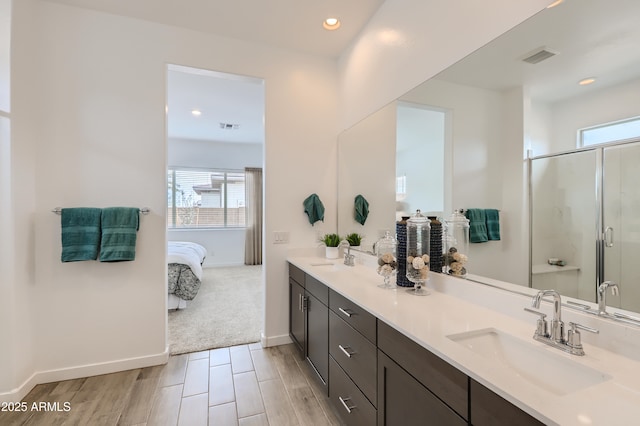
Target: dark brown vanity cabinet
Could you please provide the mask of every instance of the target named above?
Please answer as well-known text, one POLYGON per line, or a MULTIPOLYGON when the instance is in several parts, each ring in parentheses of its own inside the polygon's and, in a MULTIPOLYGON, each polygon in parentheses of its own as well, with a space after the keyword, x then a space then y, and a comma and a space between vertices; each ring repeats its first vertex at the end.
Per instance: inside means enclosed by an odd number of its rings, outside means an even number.
POLYGON ((351 426, 368 425, 376 425, 377 383, 377 361, 376 332, 377 322, 376 318, 356 304, 340 295, 331 289, 329 295, 329 329, 330 377, 329 396, 344 424, 351 426))
POLYGON ((329 376, 328 333, 328 287, 314 278, 308 275, 293 265, 289 265, 290 311, 290 336, 303 358, 305 358, 317 375, 322 385, 327 386, 329 376))
POLYGON ((480 426, 543 425, 538 420, 462 372, 391 326, 380 320, 351 300, 339 294, 291 264, 289 268, 290 300, 290 336, 324 385, 328 385, 328 395, 343 423, 349 426, 473 425, 480 426))
POLYGON ((304 272, 290 264, 289 269, 289 333, 292 340, 302 357, 304 357, 305 351, 305 334, 306 320, 305 307, 304 272))

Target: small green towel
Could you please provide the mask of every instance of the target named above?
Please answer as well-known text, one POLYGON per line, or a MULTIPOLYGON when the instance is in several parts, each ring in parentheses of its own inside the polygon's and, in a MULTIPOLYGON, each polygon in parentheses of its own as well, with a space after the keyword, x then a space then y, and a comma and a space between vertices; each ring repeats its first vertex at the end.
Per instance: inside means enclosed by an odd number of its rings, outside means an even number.
POLYGON ((101 234, 101 209, 97 208, 63 208, 61 211, 61 237, 62 245, 61 262, 67 262, 91 260, 95 260, 98 256, 101 234))
POLYGON ((303 201, 305 212, 308 216, 309 221, 312 225, 316 222, 320 220, 324 221, 324 207, 322 203, 317 194, 314 193, 308 197, 303 201))
POLYGON ((500 240, 500 229, 499 214, 499 210, 495 209, 485 209, 486 223, 488 240, 500 240))
POLYGON ((361 195, 357 195, 355 198, 355 220, 363 226, 369 214, 369 204, 367 200, 361 195))
POLYGON ((469 230, 470 242, 475 243, 487 242, 488 240, 486 221, 485 210, 481 209, 471 208, 473 209, 467 209, 465 216, 470 220, 469 226, 470 226, 469 230))
POLYGON ((100 248, 100 254, 99 261, 104 262, 130 261, 135 259, 135 252, 137 233, 139 226, 139 209, 126 207, 111 207, 102 210, 102 240, 100 248))

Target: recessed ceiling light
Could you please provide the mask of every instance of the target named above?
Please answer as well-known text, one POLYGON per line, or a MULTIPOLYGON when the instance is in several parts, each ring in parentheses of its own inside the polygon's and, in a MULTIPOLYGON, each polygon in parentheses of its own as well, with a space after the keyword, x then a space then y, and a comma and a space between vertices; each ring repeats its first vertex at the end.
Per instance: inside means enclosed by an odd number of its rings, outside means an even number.
POLYGON ((588 78, 586 78, 579 81, 578 84, 582 86, 590 85, 596 81, 596 78, 592 77, 588 78))
POLYGON ((341 24, 338 18, 326 18, 323 23, 323 27, 328 30, 335 30, 339 28, 341 24))
POLYGON ((553 2, 546 7, 548 9, 552 8, 559 5, 560 4, 564 2, 564 0, 557 0, 553 2))
POLYGON ((194 109, 191 111, 192 115, 196 116, 196 117, 201 115, 201 111, 196 109, 194 109))

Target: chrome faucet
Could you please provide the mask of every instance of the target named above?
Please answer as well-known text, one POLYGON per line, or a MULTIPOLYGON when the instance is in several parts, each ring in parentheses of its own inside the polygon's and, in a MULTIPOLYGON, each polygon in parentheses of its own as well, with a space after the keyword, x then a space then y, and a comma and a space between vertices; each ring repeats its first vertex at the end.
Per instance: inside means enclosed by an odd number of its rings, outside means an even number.
POLYGON ((541 290, 532 298, 532 307, 539 309, 542 298, 546 296, 552 296, 554 305, 554 315, 551 324, 551 329, 550 338, 559 343, 564 341, 564 324, 561 319, 561 295, 555 290, 541 290))
POLYGON ((599 285, 598 290, 598 315, 605 316, 610 316, 606 311, 606 297, 607 289, 610 288, 612 295, 617 295, 619 290, 618 286, 615 282, 609 281, 605 281, 599 285))
POLYGON ((546 319, 546 314, 529 308, 524 308, 525 311, 539 315, 536 330, 533 337, 536 340, 574 355, 585 355, 581 340, 580 330, 587 331, 598 334, 598 330, 572 322, 569 323, 570 327, 565 340, 564 329, 564 324, 561 319, 561 296, 556 290, 541 290, 532 298, 532 307, 539 309, 542 298, 546 296, 552 296, 554 305, 554 314, 551 323, 551 333, 548 332, 548 324, 546 319))
POLYGON ((342 247, 346 247, 347 249, 346 253, 344 255, 344 265, 349 266, 355 266, 355 255, 351 254, 350 251, 351 245, 345 240, 344 240, 340 242, 339 246, 342 247))

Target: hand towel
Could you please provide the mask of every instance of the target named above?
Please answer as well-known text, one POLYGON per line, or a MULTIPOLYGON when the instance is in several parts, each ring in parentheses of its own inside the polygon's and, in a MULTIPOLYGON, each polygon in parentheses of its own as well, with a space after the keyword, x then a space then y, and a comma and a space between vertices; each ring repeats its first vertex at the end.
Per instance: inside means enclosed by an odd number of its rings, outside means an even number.
POLYGON ((471 208, 473 209, 467 209, 465 216, 470 220, 469 227, 470 243, 476 243, 487 242, 488 240, 486 221, 485 210, 481 209, 471 208))
POLYGON ((314 193, 308 197, 303 201, 305 212, 308 216, 309 221, 312 225, 319 220, 324 220, 324 207, 318 195, 314 193))
POLYGON ((485 209, 486 223, 488 240, 500 240, 500 229, 499 214, 499 210, 495 209, 485 209))
POLYGON ((63 208, 61 211, 61 235, 62 245, 61 262, 67 262, 91 260, 95 260, 98 256, 101 234, 101 209, 97 208, 63 208))
POLYGON ((102 240, 100 248, 100 255, 99 260, 103 262, 130 261, 135 259, 135 251, 137 232, 139 225, 139 208, 117 207, 102 209, 102 240))
POLYGON ((361 195, 357 195, 355 198, 355 220, 363 226, 369 214, 369 204, 367 200, 361 195))

